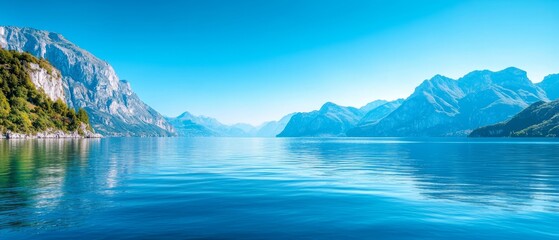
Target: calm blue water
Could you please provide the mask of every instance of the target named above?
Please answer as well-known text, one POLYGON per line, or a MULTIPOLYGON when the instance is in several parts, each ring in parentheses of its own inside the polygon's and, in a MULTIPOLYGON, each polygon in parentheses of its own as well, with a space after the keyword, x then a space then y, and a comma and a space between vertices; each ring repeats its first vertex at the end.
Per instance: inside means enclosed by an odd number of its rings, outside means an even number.
POLYGON ((482 139, 250 139, 224 138, 109 138, 92 140, 32 140, 0 141, 0 239, 229 239, 383 239, 559 239, 559 142, 539 139, 490 140, 482 139))

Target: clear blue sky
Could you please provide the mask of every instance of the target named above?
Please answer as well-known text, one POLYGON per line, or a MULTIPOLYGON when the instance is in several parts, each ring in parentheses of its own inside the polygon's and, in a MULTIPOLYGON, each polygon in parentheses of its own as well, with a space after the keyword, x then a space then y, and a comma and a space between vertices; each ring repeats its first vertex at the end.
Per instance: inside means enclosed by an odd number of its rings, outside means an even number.
POLYGON ((215 117, 226 123, 245 122, 255 124, 279 118, 287 113, 317 109, 327 100, 343 105, 360 106, 376 99, 394 99, 408 96, 420 82, 437 74, 457 78, 474 69, 499 70, 513 65, 526 70, 533 81, 538 82, 547 74, 559 72, 559 1, 450 1, 297 0, 235 1, 224 0, 146 1, 60 1, 36 0, 14 1, 6 0, 0 8, 0 25, 26 26, 57 32, 113 65, 120 78, 129 80, 133 88, 144 101, 166 116, 175 116, 184 111, 215 117))

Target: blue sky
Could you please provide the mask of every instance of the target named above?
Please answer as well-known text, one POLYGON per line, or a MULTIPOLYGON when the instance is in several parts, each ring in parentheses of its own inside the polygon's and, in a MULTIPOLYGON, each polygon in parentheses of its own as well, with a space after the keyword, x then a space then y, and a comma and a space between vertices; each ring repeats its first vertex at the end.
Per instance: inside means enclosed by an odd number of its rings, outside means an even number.
POLYGON ((513 65, 526 70, 533 81, 538 82, 547 74, 559 72, 559 1, 504 1, 499 0, 471 1, 391 1, 357 0, 353 1, 305 0, 232 1, 222 0, 148 1, 51 1, 43 0, 9 1, 3 1, 0 11, 0 24, 32 27, 61 33, 68 39, 112 64, 119 77, 130 81, 133 88, 143 100, 164 115, 175 116, 184 111, 215 117, 225 123, 245 122, 253 124, 278 119, 287 113, 317 109, 325 102, 330 101, 343 105, 361 106, 375 99, 394 99, 408 96, 420 82, 437 74, 457 78, 475 69, 499 70, 513 65))

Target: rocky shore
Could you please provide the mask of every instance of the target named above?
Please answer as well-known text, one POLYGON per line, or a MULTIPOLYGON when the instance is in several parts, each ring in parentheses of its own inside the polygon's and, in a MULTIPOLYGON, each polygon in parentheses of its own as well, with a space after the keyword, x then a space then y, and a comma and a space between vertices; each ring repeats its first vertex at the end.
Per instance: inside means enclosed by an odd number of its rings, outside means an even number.
POLYGON ((0 132, 0 139, 50 139, 73 138, 100 138, 104 137, 100 134, 88 130, 82 125, 81 131, 66 132, 59 130, 49 130, 42 132, 34 133, 30 134, 22 133, 18 133, 10 131, 4 132, 0 132))

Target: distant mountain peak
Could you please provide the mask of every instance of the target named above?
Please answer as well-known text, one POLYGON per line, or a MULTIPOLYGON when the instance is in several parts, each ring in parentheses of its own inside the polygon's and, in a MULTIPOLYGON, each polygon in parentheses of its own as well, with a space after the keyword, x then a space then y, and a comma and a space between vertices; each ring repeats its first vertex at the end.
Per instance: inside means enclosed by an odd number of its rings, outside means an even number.
POLYGON ((498 72, 504 72, 511 73, 519 75, 526 75, 527 73, 527 72, 519 68, 511 66, 511 67, 506 68, 498 72))
POLYGON ((195 116, 190 113, 191 112, 186 111, 184 112, 175 118, 180 119, 190 119, 194 117, 195 116))
POLYGON ((323 104, 320 110, 321 112, 324 111, 328 111, 328 110, 340 108, 340 106, 332 102, 325 102, 327 103, 323 104))

